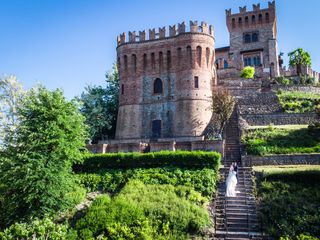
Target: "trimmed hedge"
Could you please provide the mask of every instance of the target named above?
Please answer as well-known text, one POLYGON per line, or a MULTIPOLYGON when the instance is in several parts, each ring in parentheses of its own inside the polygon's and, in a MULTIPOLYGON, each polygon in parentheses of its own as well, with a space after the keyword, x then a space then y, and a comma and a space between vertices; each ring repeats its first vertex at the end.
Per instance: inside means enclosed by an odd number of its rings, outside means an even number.
POLYGON ((119 153, 97 154, 92 154, 84 156, 84 162, 73 167, 75 171, 94 172, 98 169, 108 169, 127 168, 150 167, 178 166, 181 167, 211 167, 218 171, 220 165, 221 155, 216 152, 211 152, 195 151, 191 152, 187 151, 178 151, 174 152, 170 151, 160 151, 162 152, 140 153, 135 152, 131 153, 119 153))

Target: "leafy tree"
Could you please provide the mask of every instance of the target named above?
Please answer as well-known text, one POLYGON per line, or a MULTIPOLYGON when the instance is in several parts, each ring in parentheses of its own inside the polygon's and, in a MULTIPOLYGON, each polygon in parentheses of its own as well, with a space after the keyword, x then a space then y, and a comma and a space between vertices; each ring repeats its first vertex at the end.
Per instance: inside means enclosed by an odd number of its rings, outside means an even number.
POLYGON ((61 90, 56 90, 51 92, 41 86, 32 89, 27 93, 17 111, 20 121, 19 125, 16 132, 16 145, 8 147, 5 151, 5 156, 0 163, 0 181, 2 185, 0 194, 3 198, 3 209, 5 221, 8 225, 17 220, 28 220, 33 217, 37 217, 41 218, 48 214, 53 214, 74 204, 73 194, 76 189, 71 167, 73 163, 81 161, 86 135, 86 128, 83 117, 78 111, 74 103, 66 101, 61 90))
POLYGON ((247 66, 243 68, 240 73, 240 77, 242 78, 249 79, 253 79, 254 77, 255 72, 255 68, 250 66, 247 66))
POLYGON ((225 126, 233 111, 235 104, 235 98, 229 93, 227 89, 218 89, 214 91, 213 90, 212 99, 212 103, 211 108, 213 116, 212 117, 212 121, 214 125, 215 125, 217 129, 219 134, 222 134, 222 132, 225 126))
POLYGON ((296 67, 297 73, 300 76, 302 72, 302 67, 305 66, 311 67, 311 58, 310 54, 301 48, 298 48, 292 52, 288 53, 289 59, 289 65, 292 67, 296 67))
POLYGON ((83 103, 80 109, 81 113, 86 117, 86 123, 89 127, 90 138, 94 144, 100 140, 106 137, 113 138, 115 134, 116 125, 118 109, 119 85, 119 76, 116 64, 111 71, 107 72, 106 77, 106 87, 100 86, 88 86, 82 94, 79 100, 83 103))
POLYGON ((17 80, 16 76, 10 75, 12 76, 6 76, 0 79, 0 145, 3 149, 7 144, 13 144, 14 134, 18 124, 17 109, 18 106, 21 102, 22 97, 24 92, 21 84, 17 80))

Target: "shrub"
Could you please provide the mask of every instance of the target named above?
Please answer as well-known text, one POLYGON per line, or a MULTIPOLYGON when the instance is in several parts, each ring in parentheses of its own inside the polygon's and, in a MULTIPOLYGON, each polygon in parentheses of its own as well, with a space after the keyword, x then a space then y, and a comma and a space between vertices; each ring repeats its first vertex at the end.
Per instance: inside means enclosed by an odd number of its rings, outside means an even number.
POLYGON ((201 196, 191 188, 185 187, 175 187, 171 185, 146 185, 137 180, 130 180, 117 197, 112 199, 106 195, 97 199, 88 210, 84 218, 80 219, 76 224, 76 229, 79 233, 80 239, 93 239, 99 236, 104 236, 110 239, 186 239, 186 233, 197 232, 209 224, 209 216, 206 208, 202 206, 201 196))
POLYGON ((161 151, 163 152, 140 153, 120 153, 98 154, 91 154, 86 156, 82 165, 77 165, 73 168, 77 171, 93 172, 98 169, 109 168, 126 168, 149 167, 179 166, 182 167, 206 167, 204 166, 212 167, 215 169, 219 168, 221 156, 219 153, 213 152, 207 152, 195 151, 191 152, 185 151, 179 151, 175 152, 169 151, 161 151))
POLYGON ((241 70, 240 75, 241 78, 249 79, 253 79, 254 77, 255 72, 255 68, 250 66, 246 66, 248 67, 245 67, 241 70))
POLYGON ((278 77, 276 78, 276 82, 282 85, 286 86, 290 85, 291 82, 290 79, 287 78, 283 76, 278 77))
POLYGON ((320 104, 318 104, 315 109, 316 113, 320 116, 320 104))

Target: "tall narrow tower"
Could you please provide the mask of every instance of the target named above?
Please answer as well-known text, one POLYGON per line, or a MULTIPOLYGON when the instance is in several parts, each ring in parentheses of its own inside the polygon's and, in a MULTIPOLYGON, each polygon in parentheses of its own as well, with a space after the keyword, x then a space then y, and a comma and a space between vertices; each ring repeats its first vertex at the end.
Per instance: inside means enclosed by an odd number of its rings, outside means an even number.
POLYGON ((171 26, 167 32, 165 28, 159 28, 159 32, 154 29, 149 30, 149 36, 147 40, 145 31, 141 31, 137 34, 131 31, 127 40, 125 32, 118 37, 117 55, 120 78, 120 89, 119 108, 116 135, 116 139, 144 139, 201 136, 211 117, 210 104, 213 87, 216 85, 215 72, 214 38, 213 27, 203 22, 199 25, 191 21, 189 30, 184 23, 171 26))
POLYGON ((239 8, 239 13, 232 13, 230 9, 226 11, 226 19, 227 25, 230 35, 230 51, 229 53, 233 60, 233 65, 239 70, 248 65, 258 67, 262 67, 263 71, 266 72, 270 71, 270 76, 279 76, 278 52, 277 41, 276 6, 274 1, 268 3, 268 8, 264 9, 260 9, 260 4, 253 5, 253 11, 247 11, 246 6, 239 8))

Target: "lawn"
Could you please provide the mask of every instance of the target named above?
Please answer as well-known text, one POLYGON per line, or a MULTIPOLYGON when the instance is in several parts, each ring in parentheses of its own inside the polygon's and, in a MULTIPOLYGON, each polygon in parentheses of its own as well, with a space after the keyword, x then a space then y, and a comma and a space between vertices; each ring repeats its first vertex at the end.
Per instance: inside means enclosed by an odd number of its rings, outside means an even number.
MULTIPOLYGON (((284 237, 283 239, 299 239, 294 237, 302 234, 309 235, 320 238, 320 186, 320 166, 299 166, 286 166, 278 167, 274 166, 254 167, 256 178, 257 195, 262 211, 263 223, 266 233, 277 239, 284 237)), ((317 239, 315 238, 298 238, 301 239, 317 239)))
POLYGON ((246 150, 248 154, 255 155, 261 155, 259 156, 274 154, 281 154, 304 153, 320 153, 320 137, 307 127, 305 126, 298 127, 296 126, 291 127, 285 126, 280 126, 276 127, 270 126, 265 128, 255 128, 249 129, 247 133, 242 137, 242 140, 245 145, 246 150))
POLYGON ((296 91, 279 91, 277 94, 280 104, 285 112, 290 113, 298 113, 311 112, 315 111, 315 107, 320 103, 320 94, 304 92, 296 91))

